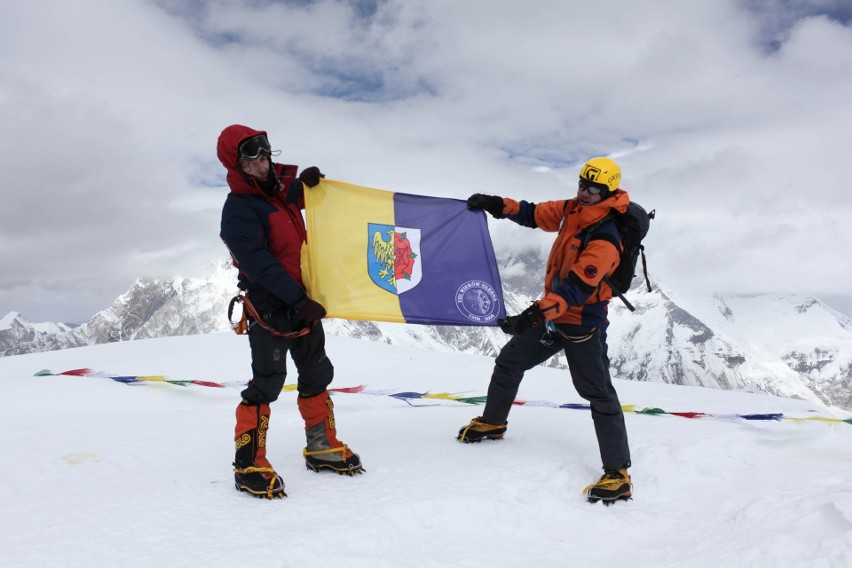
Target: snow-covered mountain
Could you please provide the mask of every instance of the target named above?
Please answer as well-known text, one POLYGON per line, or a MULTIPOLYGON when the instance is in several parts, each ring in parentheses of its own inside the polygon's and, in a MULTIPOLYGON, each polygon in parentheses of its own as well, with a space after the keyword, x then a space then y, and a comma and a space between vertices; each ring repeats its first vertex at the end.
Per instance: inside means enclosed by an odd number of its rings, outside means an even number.
POLYGON ((78 346, 86 344, 85 337, 85 332, 78 332, 78 329, 63 323, 30 323, 20 313, 13 311, 5 315, 0 321, 0 356, 32 352, 48 351, 78 346))
MULTIPOLYGON (((631 313, 618 299, 611 302, 609 337, 611 366, 615 377, 632 380, 750 391, 806 399, 852 412, 852 320, 811 297, 800 295, 719 296, 708 298, 685 298, 655 283, 654 292, 647 292, 638 278, 628 295, 637 310, 631 313)), ((62 324, 31 324, 14 311, 0 320, 0 356, 143 338, 197 334, 228 330, 227 304, 236 291, 236 272, 225 262, 207 279, 137 280, 129 290, 85 324, 74 329, 62 324)), ((497 328, 414 325, 327 319, 326 332, 334 336, 362 338, 389 344, 416 346, 436 351, 459 352, 495 356, 508 338, 497 328)), ((518 313, 539 296, 542 259, 531 253, 502 259, 500 266, 508 314, 518 313)), ((550 367, 566 367, 563 355, 546 362, 550 367)))

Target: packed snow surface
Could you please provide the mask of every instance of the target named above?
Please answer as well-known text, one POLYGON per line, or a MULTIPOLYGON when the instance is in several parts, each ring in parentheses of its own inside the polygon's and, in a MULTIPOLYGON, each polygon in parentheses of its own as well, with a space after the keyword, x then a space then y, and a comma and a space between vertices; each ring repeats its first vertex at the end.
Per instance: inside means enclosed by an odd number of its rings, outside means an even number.
MULTIPOLYGON (((852 559, 852 425, 835 421, 748 421, 737 414, 780 413, 789 418, 832 417, 826 409, 811 402, 748 393, 633 381, 615 380, 622 404, 678 412, 704 412, 714 416, 694 419, 626 413, 633 458, 634 499, 607 507, 586 502, 581 490, 601 475, 600 462, 589 411, 536 405, 514 406, 505 440, 466 445, 454 440, 458 429, 480 413, 483 407, 440 399, 399 400, 387 394, 410 392, 485 394, 494 359, 458 353, 442 353, 329 336, 327 349, 337 371, 333 387, 367 386, 374 394, 334 394, 339 437, 361 455, 367 473, 353 478, 305 470, 301 453, 305 439, 293 392, 284 392, 273 407, 267 454, 286 482, 287 499, 266 502, 235 491, 232 480, 234 409, 239 400, 239 384, 250 377, 247 339, 228 332, 117 343, 0 358, 0 420, 7 439, 0 467, 0 547, 3 567, 203 567, 264 566, 430 567, 603 566, 664 567, 771 566, 848 567, 852 559), (194 379, 226 383, 225 389, 144 381, 130 386, 103 377, 33 376, 44 368, 59 372, 85 367, 115 375, 194 379)), ((538 367, 527 374, 518 399, 556 403, 581 403, 565 370, 538 367)))

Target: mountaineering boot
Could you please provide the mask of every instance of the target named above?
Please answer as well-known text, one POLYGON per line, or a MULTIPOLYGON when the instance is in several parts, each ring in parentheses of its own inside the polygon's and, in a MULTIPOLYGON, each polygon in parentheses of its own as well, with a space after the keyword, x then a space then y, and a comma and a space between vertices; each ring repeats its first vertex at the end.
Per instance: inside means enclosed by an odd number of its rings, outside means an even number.
POLYGON ((274 470, 266 457, 266 438, 271 410, 268 404, 250 405, 244 401, 238 405, 236 413, 234 476, 236 489, 246 492, 256 497, 270 499, 286 497, 283 481, 274 470))
POLYGON ((626 469, 620 469, 618 470, 605 470, 605 472, 599 481, 586 487, 583 492, 587 495, 589 503, 594 503, 601 501, 608 505, 618 500, 629 500, 632 495, 632 485, 630 477, 626 469))
POLYGON ((507 423, 500 425, 494 425, 483 421, 481 417, 477 417, 471 420, 469 424, 460 429, 457 439, 465 443, 481 442, 484 439, 498 440, 503 438, 507 428, 507 423))
POLYGON ((307 468, 317 472, 323 469, 328 469, 337 473, 351 475, 363 473, 363 469, 359 456, 351 451, 346 444, 340 442, 336 437, 336 425, 333 409, 334 405, 327 390, 318 395, 307 397, 299 396, 297 400, 300 413, 305 421, 305 425, 307 445, 303 452, 307 468))

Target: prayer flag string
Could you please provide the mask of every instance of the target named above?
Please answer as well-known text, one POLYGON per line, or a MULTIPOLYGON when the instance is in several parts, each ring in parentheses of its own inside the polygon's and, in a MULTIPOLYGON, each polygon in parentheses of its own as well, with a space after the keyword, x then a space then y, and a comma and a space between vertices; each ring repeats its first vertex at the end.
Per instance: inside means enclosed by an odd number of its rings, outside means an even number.
MULTIPOLYGON (((350 394, 360 394, 374 396, 385 396, 406 402, 412 406, 435 406, 446 402, 473 405, 485 405, 487 396, 468 396, 464 393, 396 391, 394 389, 368 390, 365 384, 352 387, 328 388, 329 393, 350 394)), ((843 419, 822 416, 794 417, 786 416, 782 413, 722 414, 715 414, 700 412, 667 411, 658 407, 640 408, 633 404, 622 405, 623 412, 651 416, 668 415, 691 419, 709 418, 729 420, 764 421, 778 421, 787 420, 796 423, 815 421, 830 423, 844 423, 852 425, 852 419, 843 419)), ((68 376, 106 378, 127 385, 139 385, 147 383, 162 383, 184 387, 192 385, 214 388, 243 388, 247 382, 243 381, 216 382, 204 380, 173 380, 161 375, 135 376, 127 375, 112 375, 87 368, 80 368, 57 373, 46 369, 35 373, 35 377, 56 376, 68 376)), ((521 406, 536 406, 565 409, 590 410, 590 405, 583 403, 568 403, 560 404, 544 400, 530 401, 516 399, 513 404, 521 406)), ((297 385, 289 384, 283 387, 282 392, 294 392, 297 385)))

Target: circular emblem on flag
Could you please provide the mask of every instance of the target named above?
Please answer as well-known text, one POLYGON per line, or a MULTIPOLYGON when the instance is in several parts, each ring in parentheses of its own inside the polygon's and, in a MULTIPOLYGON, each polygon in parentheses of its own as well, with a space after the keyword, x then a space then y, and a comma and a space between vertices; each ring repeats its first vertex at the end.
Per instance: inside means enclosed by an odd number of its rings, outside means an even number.
POLYGON ((469 320, 479 323, 487 323, 495 320, 499 314, 500 308, 497 293, 493 287, 480 280, 471 280, 460 286, 456 294, 456 304, 461 313, 469 320))
POLYGON ((595 266, 589 265, 584 268, 584 274, 587 279, 593 279, 597 276, 598 272, 597 268, 595 266))

